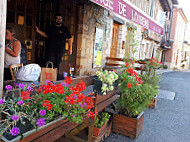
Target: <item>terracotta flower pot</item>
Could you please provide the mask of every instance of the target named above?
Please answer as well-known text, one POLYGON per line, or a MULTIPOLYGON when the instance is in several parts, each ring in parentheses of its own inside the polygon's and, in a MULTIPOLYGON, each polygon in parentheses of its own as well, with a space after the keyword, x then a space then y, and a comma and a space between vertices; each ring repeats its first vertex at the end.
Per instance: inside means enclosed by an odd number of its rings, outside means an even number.
POLYGON ((113 119, 113 124, 112 131, 117 133, 122 134, 126 136, 129 136, 131 138, 135 138, 139 135, 143 128, 143 124, 144 112, 142 112, 142 114, 141 112, 137 118, 128 117, 120 114, 114 114, 113 119))
POLYGON ((101 134, 104 129, 106 128, 108 121, 100 128, 96 127, 93 127, 93 135, 97 137, 101 134))

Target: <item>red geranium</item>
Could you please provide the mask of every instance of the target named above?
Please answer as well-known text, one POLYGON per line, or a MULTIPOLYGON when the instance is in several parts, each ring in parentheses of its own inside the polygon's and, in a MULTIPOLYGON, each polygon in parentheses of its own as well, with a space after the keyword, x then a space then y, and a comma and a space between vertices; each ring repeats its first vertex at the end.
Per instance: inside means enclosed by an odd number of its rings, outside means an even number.
POLYGON ((125 67, 129 67, 129 63, 127 61, 125 65, 127 66, 125 67))
POLYGON ((72 81, 71 77, 65 77, 65 80, 64 81, 68 84, 70 85, 72 82, 72 81))
POLYGON ((19 97, 22 97, 22 100, 26 100, 30 99, 30 93, 27 89, 27 91, 23 91, 21 92, 21 96, 19 97))
POLYGON ((132 86, 132 84, 131 83, 127 83, 127 88, 131 88, 132 86))

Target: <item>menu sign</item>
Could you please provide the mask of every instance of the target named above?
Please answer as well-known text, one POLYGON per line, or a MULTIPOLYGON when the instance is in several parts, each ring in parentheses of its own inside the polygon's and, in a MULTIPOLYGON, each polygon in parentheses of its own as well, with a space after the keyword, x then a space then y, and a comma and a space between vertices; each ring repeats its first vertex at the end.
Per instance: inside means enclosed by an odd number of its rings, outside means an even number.
POLYGON ((113 12, 118 14, 127 19, 134 22, 135 23, 140 25, 147 29, 148 29, 160 35, 164 34, 163 33, 163 28, 151 19, 148 17, 147 17, 134 8, 128 4, 123 0, 90 0, 93 2, 101 6, 102 6, 107 9, 113 11, 113 12))
POLYGON ((98 28, 97 26, 96 31, 95 37, 94 48, 94 55, 93 68, 100 67, 101 67, 102 61, 102 52, 103 40, 104 30, 102 28, 98 28))

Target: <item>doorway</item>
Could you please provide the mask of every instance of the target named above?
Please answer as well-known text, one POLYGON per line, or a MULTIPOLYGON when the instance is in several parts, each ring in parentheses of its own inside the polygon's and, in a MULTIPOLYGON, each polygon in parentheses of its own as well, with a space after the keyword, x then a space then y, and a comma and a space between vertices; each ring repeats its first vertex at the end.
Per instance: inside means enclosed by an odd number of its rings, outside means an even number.
POLYGON ((119 24, 118 24, 114 22, 113 24, 112 35, 112 43, 110 53, 110 57, 114 57, 115 59, 117 51, 118 38, 119 28, 119 24))
POLYGON ((78 25, 77 21, 78 17, 77 9, 79 5, 83 4, 83 1, 78 2, 73 0, 72 1, 68 0, 15 0, 11 0, 7 2, 7 25, 13 27, 16 31, 18 40, 20 40, 23 45, 26 49, 25 53, 27 58, 26 59, 27 63, 36 63, 40 65, 40 66, 44 66, 45 51, 46 45, 46 39, 36 34, 35 30, 35 26, 38 26, 40 30, 45 31, 54 21, 55 14, 58 13, 62 14, 64 18, 63 21, 64 25, 69 28, 73 41, 73 52, 72 56, 68 56, 68 44, 66 44, 66 53, 62 58, 63 62, 65 62, 60 65, 60 72, 62 72, 64 68, 64 70, 68 70, 69 68, 68 62, 72 63, 72 66, 76 66, 76 59, 77 39, 77 35, 78 25))

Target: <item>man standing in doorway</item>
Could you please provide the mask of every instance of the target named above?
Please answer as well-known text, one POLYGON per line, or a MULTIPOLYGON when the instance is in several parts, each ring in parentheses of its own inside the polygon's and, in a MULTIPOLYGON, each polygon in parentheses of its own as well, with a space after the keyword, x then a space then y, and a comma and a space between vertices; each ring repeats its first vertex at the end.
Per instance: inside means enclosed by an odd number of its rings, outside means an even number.
POLYGON ((58 69, 59 71, 59 65, 61 61, 61 59, 65 52, 65 48, 66 40, 67 38, 69 41, 69 48, 70 46, 69 53, 71 56, 72 52, 72 37, 69 30, 66 26, 64 26, 63 22, 63 18, 61 14, 56 14, 56 19, 55 24, 51 25, 46 31, 46 32, 41 31, 37 26, 36 28, 36 32, 42 36, 46 38, 47 38, 47 44, 45 54, 47 62, 48 61, 50 61, 54 63, 54 67, 58 69))

